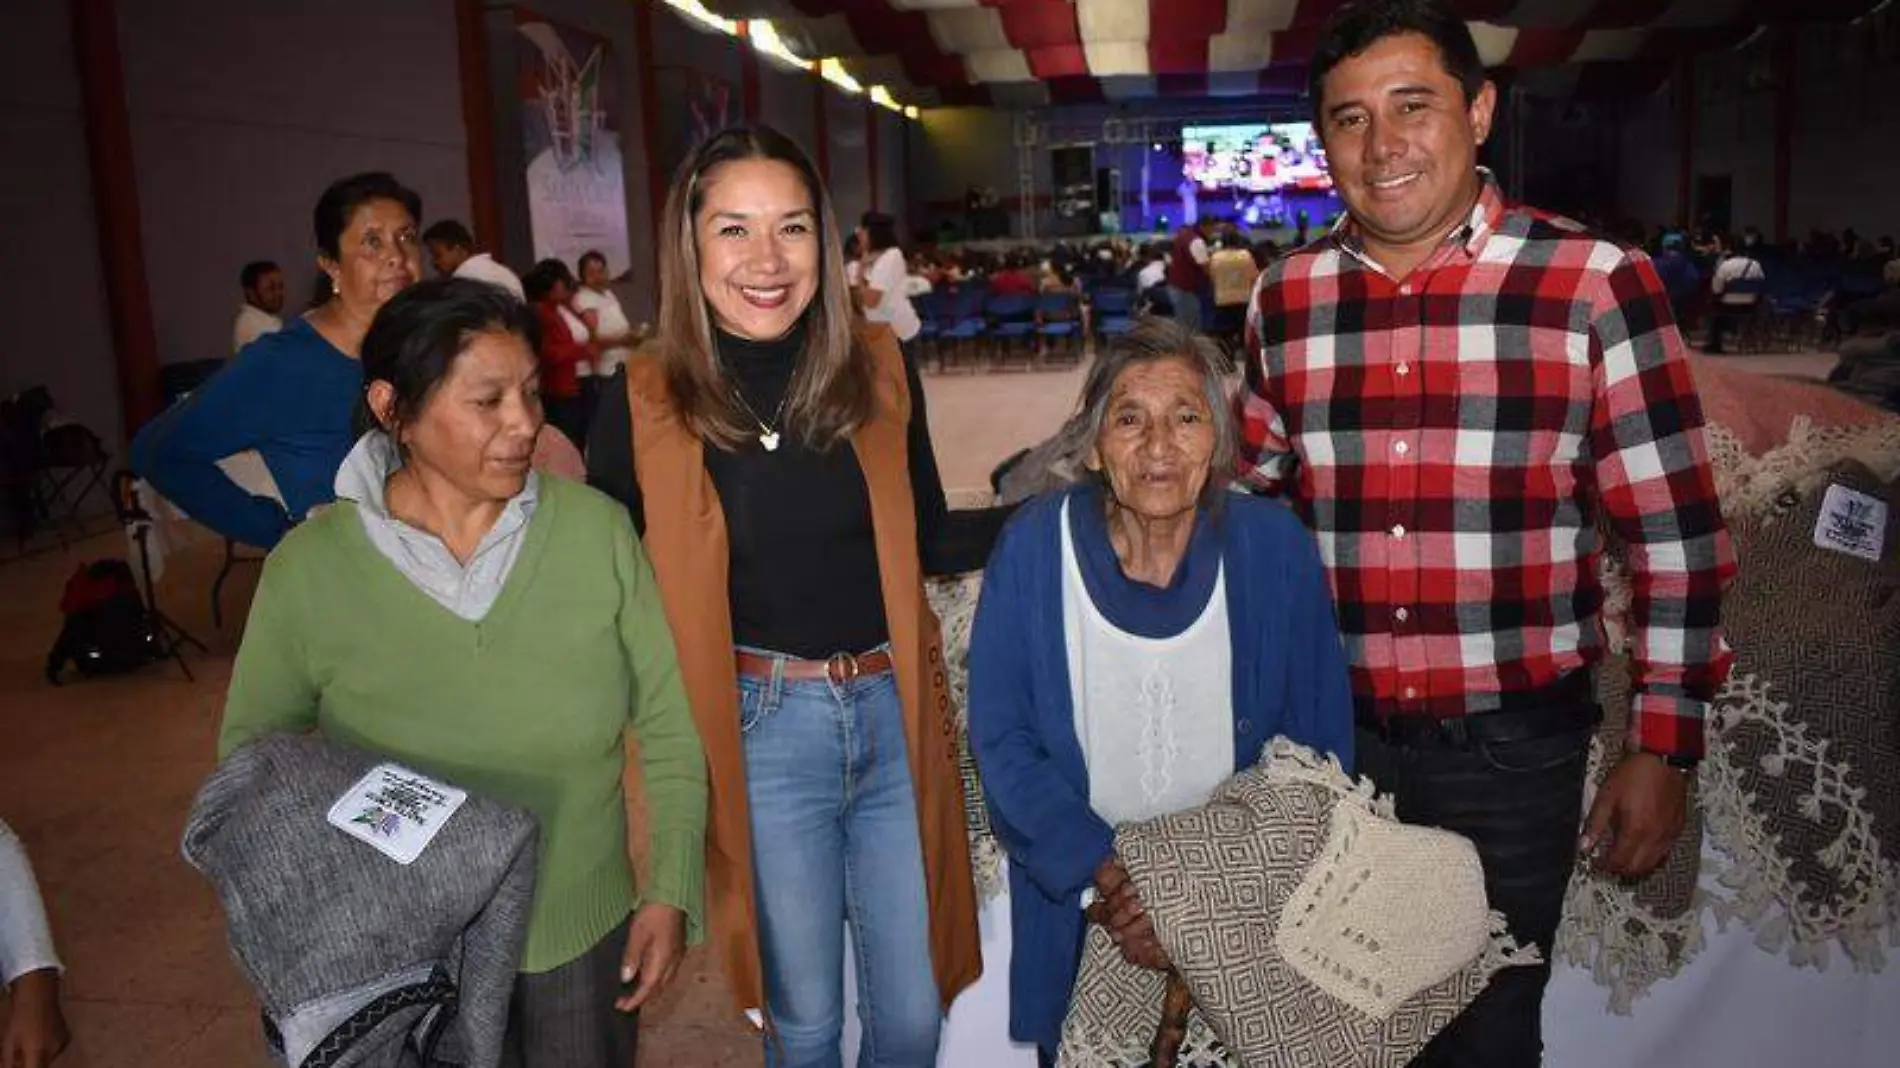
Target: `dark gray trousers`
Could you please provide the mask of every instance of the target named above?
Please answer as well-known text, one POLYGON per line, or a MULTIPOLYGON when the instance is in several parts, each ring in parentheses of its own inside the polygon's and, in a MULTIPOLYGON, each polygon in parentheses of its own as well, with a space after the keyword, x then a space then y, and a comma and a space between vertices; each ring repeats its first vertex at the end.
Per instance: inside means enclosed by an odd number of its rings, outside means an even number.
POLYGON ((580 958, 546 973, 521 973, 516 979, 502 1061, 503 1068, 634 1068, 639 1015, 619 1013, 612 1004, 620 994, 619 970, 631 919, 624 921, 580 958))

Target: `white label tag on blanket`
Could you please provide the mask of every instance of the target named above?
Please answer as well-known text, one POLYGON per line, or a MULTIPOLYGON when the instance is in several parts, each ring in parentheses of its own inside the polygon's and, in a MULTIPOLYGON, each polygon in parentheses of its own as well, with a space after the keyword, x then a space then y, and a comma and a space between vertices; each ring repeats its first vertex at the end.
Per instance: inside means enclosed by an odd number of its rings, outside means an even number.
POLYGON ((341 796, 326 815, 330 825, 367 844, 405 866, 419 857, 453 814, 467 801, 466 792, 436 781, 397 764, 379 764, 341 796))
POLYGON ((1849 554, 1876 563, 1882 559, 1889 503, 1839 484, 1831 484, 1828 488, 1813 535, 1814 544, 1819 547, 1849 554))

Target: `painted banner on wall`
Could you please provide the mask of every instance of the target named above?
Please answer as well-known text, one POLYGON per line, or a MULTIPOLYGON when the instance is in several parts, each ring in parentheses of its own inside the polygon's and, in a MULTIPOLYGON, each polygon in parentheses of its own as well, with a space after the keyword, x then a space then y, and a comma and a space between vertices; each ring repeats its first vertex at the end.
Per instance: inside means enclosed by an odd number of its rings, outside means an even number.
POLYGON ((600 37, 554 23, 527 9, 516 8, 518 75, 526 150, 526 185, 535 259, 558 258, 574 269, 581 254, 594 249, 606 256, 611 277, 621 277, 630 267, 624 167, 615 113, 619 100, 609 43, 600 37))

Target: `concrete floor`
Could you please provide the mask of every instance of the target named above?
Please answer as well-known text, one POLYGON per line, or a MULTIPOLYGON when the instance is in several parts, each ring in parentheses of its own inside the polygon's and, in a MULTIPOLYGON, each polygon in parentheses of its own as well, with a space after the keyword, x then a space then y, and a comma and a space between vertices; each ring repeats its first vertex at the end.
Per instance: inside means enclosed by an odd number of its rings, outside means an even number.
MULTIPOLYGON (((253 998, 226 950, 222 915, 207 885, 179 859, 177 842, 192 794, 212 765, 214 733, 256 567, 242 568, 227 590, 227 626, 222 634, 212 627, 206 593, 218 562, 215 545, 202 540, 177 552, 160 587, 161 606, 211 647, 187 656, 196 680, 187 681, 175 665, 155 665, 132 677, 47 686, 40 671, 60 621, 56 607, 62 585, 78 562, 128 553, 117 529, 74 544, 0 562, 0 792, 0 813, 21 835, 34 859, 66 965, 65 998, 76 1041, 62 1067, 265 1065, 253 998)), ((1052 432, 1073 407, 1082 372, 1078 370, 937 375, 926 378, 934 437, 946 487, 981 492, 995 463, 1052 432)), ((645 1015, 641 1051, 643 1065, 740 1065, 761 1063, 758 1042, 731 1009, 716 967, 698 950, 681 976, 645 1015)), ((1834 358, 1819 355, 1745 358, 1735 362, 1769 373, 1824 374, 1834 358)))

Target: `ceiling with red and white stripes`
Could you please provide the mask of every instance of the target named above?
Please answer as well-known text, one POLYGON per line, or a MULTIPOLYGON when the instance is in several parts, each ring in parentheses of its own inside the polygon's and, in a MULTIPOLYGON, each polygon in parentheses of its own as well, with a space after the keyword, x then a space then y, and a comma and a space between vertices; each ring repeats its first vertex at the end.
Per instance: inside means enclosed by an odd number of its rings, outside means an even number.
MULTIPOLYGON (((883 84, 904 104, 1017 106, 1172 97, 1297 96, 1305 87, 1305 64, 1321 23, 1346 0, 703 0, 707 8, 730 19, 768 19, 793 51, 806 58, 835 57, 863 84, 883 84)), ((1885 5, 1883 0, 1455 0, 1489 66, 1509 68, 1622 63, 1653 70, 1683 54, 1735 46, 1764 25, 1794 21, 1847 21, 1885 5)))

